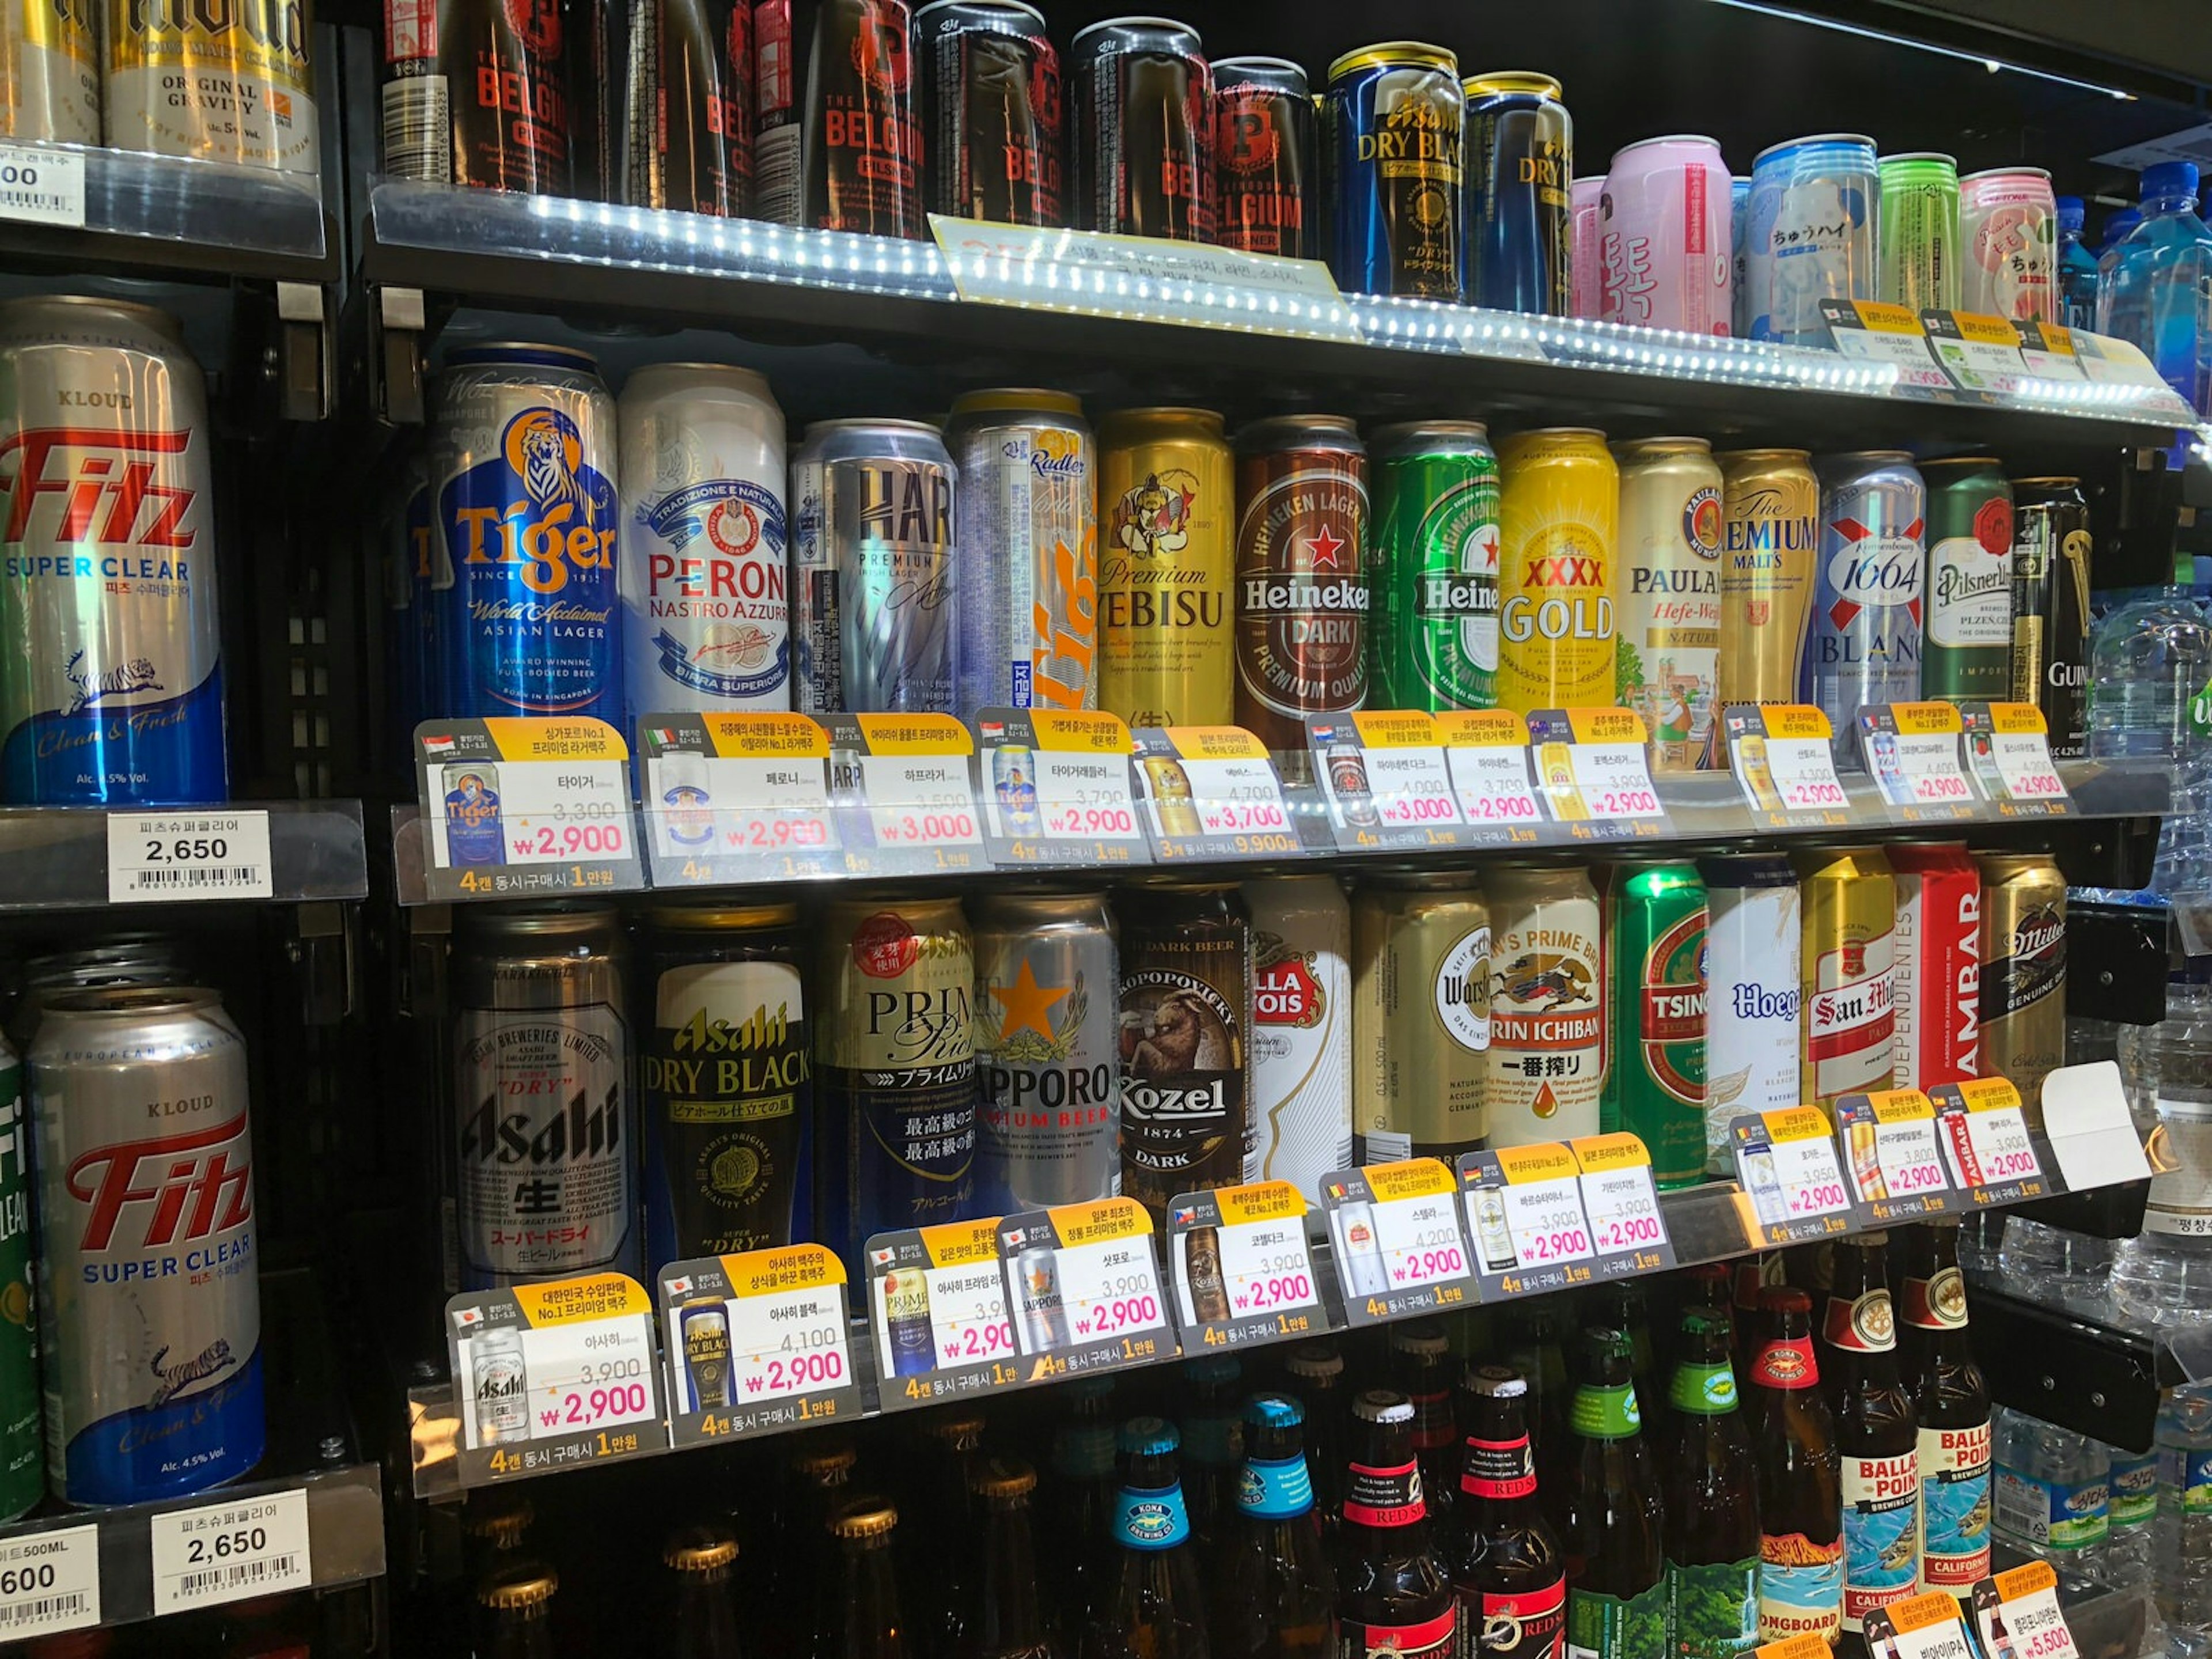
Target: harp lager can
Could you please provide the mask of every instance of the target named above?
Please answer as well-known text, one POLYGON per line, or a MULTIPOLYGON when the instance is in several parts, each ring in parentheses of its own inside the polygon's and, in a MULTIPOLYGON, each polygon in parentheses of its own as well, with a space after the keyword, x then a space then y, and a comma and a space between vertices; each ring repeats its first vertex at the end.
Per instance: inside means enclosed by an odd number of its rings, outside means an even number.
POLYGON ((1157 408, 1117 411, 1101 422, 1098 501, 1100 594, 1098 705, 1133 726, 1231 724, 1236 698, 1236 655, 1233 640, 1235 480, 1233 459, 1218 414, 1196 409, 1157 408))
POLYGON ((1706 890, 1694 864, 1669 863, 1615 868, 1606 895, 1608 987, 1611 1017, 1601 1117, 1602 1132, 1632 1132, 1643 1140, 1651 1158, 1653 1178, 1662 1187, 1681 1187, 1703 1180, 1705 1158, 1706 1040, 1708 917, 1706 890))
POLYGON ((1542 708, 1613 706, 1617 675, 1613 586, 1620 488, 1620 471, 1600 432, 1587 428, 1545 428, 1517 433, 1501 446, 1498 705, 1522 714, 1542 708))
POLYGON ((1486 1133, 1493 960, 1490 909, 1480 888, 1465 875, 1431 872, 1383 875, 1361 884, 1353 915, 1354 1160, 1362 1164, 1432 1156, 1449 1163, 1481 1145, 1486 1133))
POLYGON ((1501 1147, 1599 1133, 1606 1043, 1607 996, 1603 925, 1598 896, 1585 870, 1508 863, 1486 865, 1483 878, 1492 916, 1491 1042, 1486 1098, 1490 1145, 1501 1147))
POLYGON ((1370 562, 1370 701, 1380 708, 1431 710, 1493 707, 1498 660, 1498 475, 1497 459, 1481 423, 1437 420, 1386 428, 1373 434, 1374 530, 1370 562))
POLYGON ((1920 696, 1945 701, 2002 700, 2010 695, 2012 676, 2014 507, 2011 489, 1996 459, 1964 458, 1921 462, 1927 494, 1927 568, 1923 587, 1924 641, 1920 696))
POLYGON ((2063 877, 2047 854, 1982 854, 1977 859, 1982 878, 1981 1076, 2008 1079, 2018 1089, 2030 1127, 2043 1126, 2041 1090, 2046 1075, 2064 1062, 2066 985, 2066 890, 2063 877))
POLYGON ((1878 850, 1799 854, 1793 861, 1800 875, 1804 931, 1802 954, 1805 1040, 1800 1079, 1800 1098, 1827 1109, 1841 1095, 1882 1089, 1893 1076, 1895 886, 1890 865, 1878 850))

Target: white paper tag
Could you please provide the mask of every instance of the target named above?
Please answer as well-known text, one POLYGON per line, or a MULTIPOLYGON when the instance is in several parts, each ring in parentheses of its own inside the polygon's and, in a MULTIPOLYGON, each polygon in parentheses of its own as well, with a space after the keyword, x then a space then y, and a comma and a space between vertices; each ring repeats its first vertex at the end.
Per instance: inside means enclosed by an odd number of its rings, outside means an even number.
POLYGON ((1899 368, 1899 385, 1925 391, 1954 391, 1954 382, 1931 355, 1924 335, 1880 332, 1852 328, 1837 328, 1832 332, 1839 354, 1848 359, 1892 363, 1899 368))
POLYGON ((98 1526, 88 1524, 61 1528, 0 1540, 0 1638, 11 1641, 40 1634, 62 1632, 99 1624, 101 1618, 98 1526))
POLYGON ((1776 1178, 1783 1194, 1786 1220, 1808 1219, 1850 1209, 1851 1204, 1832 1140, 1821 1136, 1777 1140, 1771 1146, 1776 1178))
POLYGON ((2008 798, 2017 802, 2066 799, 2066 791, 2054 768, 2049 751, 2047 737, 2041 732, 1992 733, 1992 754, 2008 798))
POLYGON ((794 1396, 852 1386, 853 1376, 847 1345, 847 1323, 838 1285, 834 1283, 765 1294, 728 1297, 732 1398, 744 1407, 763 1405, 794 1396))
MULTIPOLYGON (((1895 751, 1907 799, 1894 804, 1923 805, 1961 805, 1972 802, 1975 794, 1960 765, 1959 734, 1954 732, 1898 733, 1895 738, 1895 751)), ((1895 799, 1885 779, 1884 794, 1895 799)))
POLYGON ((108 896, 112 903, 270 897, 273 895, 269 813, 262 810, 209 809, 155 812, 112 811, 107 817, 108 896))
POLYGON ((1875 1123, 1875 1158, 1888 1198, 1903 1199, 1942 1190, 1948 1184, 1942 1161, 1933 1117, 1875 1123))
POLYGON ((1553 1178, 1505 1184, 1501 1195, 1518 1267, 1533 1268, 1590 1258, 1595 1251, 1583 1209, 1578 1176, 1568 1175, 1553 1178))
POLYGON ((1112 1340, 1167 1325, 1167 1309, 1159 1286, 1149 1234, 1060 1249, 1057 1255, 1061 1295, 1073 1342, 1079 1344, 1112 1340))
POLYGON ((866 756, 861 764, 871 822, 878 842, 894 848, 919 848, 981 844, 981 836, 963 756, 866 756))
POLYGON ((0 219, 81 228, 86 222, 85 159, 81 153, 12 144, 0 144, 0 219))
POLYGON ((1376 1204, 1372 1214, 1389 1291, 1413 1291, 1434 1283, 1463 1278, 1469 1272, 1455 1209, 1455 1200, 1449 1192, 1376 1204))
POLYGON ((996 1259, 975 1264, 925 1270, 936 1364, 940 1367, 969 1364, 1012 1356, 1015 1340, 1006 1308, 1004 1279, 996 1259))
POLYGON ((149 1518, 155 1613, 159 1615, 298 1589, 312 1582, 308 1513, 305 1491, 294 1490, 155 1514, 149 1518))
MULTIPOLYGON (((501 857, 495 861, 509 866, 574 863, 634 859, 638 852, 629 841, 630 793, 628 763, 617 759, 548 762, 498 762, 498 788, 495 811, 501 857)), ((433 855, 438 869, 456 868, 449 844, 447 819, 432 804, 433 855)))
MULTIPOLYGON (((1984 1652, 1999 1659, 2080 1659, 2079 1649, 2066 1624, 2054 1583, 2004 1600, 1996 1607, 1986 1607, 1978 1594, 1973 1605, 1976 1622, 1984 1637, 1984 1652), (1993 1624, 2001 1624, 2006 1634, 2002 1639, 1994 1635, 1993 1624)), ((2014 1576, 2008 1573, 1998 1583, 2014 1576)))
POLYGON ((1091 842, 1140 842, 1143 837, 1131 790, 1128 763, 1126 755, 1109 753, 1064 753, 1039 750, 1034 753, 1040 817, 1047 839, 1091 842))
MULTIPOLYGON (((1836 774, 1830 742, 1819 738, 1769 737, 1765 740, 1768 768, 1784 811, 1836 811, 1847 806, 1847 795, 1836 774)), ((1761 807, 1741 765, 1735 769, 1739 784, 1754 810, 1761 807)))
POLYGON ((1656 1249, 1666 1237, 1649 1164, 1622 1164, 1585 1174, 1581 1177, 1582 1200, 1596 1253, 1601 1255, 1656 1249))
POLYGON ((1541 820, 1541 812, 1531 784, 1527 749, 1509 744, 1454 745, 1445 751, 1462 814, 1467 823, 1475 825, 1534 825, 1541 820))
MULTIPOLYGON (((651 812, 658 848, 665 855, 760 856, 825 849, 836 844, 823 762, 817 757, 805 756, 786 758, 708 757, 705 760, 712 805, 702 814, 656 805, 651 812)), ((665 798, 661 781, 667 774, 670 757, 650 762, 655 774, 654 800, 665 798)), ((696 757, 685 756, 687 763, 699 764, 696 757)))
POLYGON ((2027 371, 2019 347, 1982 339, 1944 337, 1931 337, 1933 349, 1952 377, 1966 388, 2009 396, 2018 391, 2027 371))
POLYGON ((1207 836, 1289 833, 1290 822, 1274 770, 1266 760, 1249 758, 1219 759, 1183 757, 1180 763, 1188 778, 1203 833, 1207 836))
POLYGON ((1594 821, 1620 820, 1665 816, 1663 809, 1651 783, 1645 750, 1640 744, 1575 744, 1568 748, 1570 766, 1588 818, 1594 821))
POLYGON ((1462 822, 1443 749, 1434 747, 1366 747, 1362 752, 1377 815, 1384 825, 1397 829, 1425 829, 1455 825, 1462 822))
POLYGON ((1319 1301, 1302 1218, 1220 1226, 1218 1234, 1224 1287, 1232 1317, 1239 1319, 1316 1305, 1319 1301))
MULTIPOLYGON (((651 1314, 641 1313, 538 1328, 503 1328, 506 1337, 519 1335, 522 1355, 526 1422, 523 1434, 502 1437, 514 1440, 578 1434, 659 1418, 651 1314)), ((485 1337, 464 1334, 457 1344, 465 1375, 457 1381, 461 1399, 476 1397, 477 1354, 485 1337)), ((462 1412, 468 1448, 490 1443, 478 1439, 480 1413, 462 1412)))
POLYGON ((2069 1189, 2076 1191, 2144 1178, 2152 1172, 2135 1128, 2117 1063, 2109 1060, 2060 1068, 2046 1074, 2040 1096, 2046 1132, 2060 1174, 2069 1189))

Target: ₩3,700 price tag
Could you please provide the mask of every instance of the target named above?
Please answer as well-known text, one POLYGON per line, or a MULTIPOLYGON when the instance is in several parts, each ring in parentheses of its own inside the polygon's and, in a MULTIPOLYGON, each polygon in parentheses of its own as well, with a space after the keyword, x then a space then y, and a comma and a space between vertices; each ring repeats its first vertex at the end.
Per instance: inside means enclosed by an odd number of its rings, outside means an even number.
POLYGON ((817 1244, 808 1243, 675 1262, 661 1269, 660 1284, 671 1360, 673 1439, 681 1446, 781 1430, 859 1413, 861 1405, 848 1349, 845 1272, 838 1258, 817 1244))
POLYGON ((305 1588, 312 1580, 307 1493, 296 1490, 232 1498, 202 1507, 158 1513, 149 1519, 155 1614, 161 1615, 305 1588))
POLYGON ((1657 1199, 1650 1152, 1636 1134, 1618 1133, 1576 1139, 1569 1144, 1580 1170, 1581 1199, 1602 1275, 1662 1271, 1674 1266, 1674 1255, 1657 1199))
POLYGON ((1238 859, 1301 854, 1302 849, 1267 752, 1256 736, 1234 726, 1147 728, 1136 734, 1137 769, 1142 781, 1156 857, 1164 862, 1179 859, 1238 859))
POLYGON ((1800 1106, 1738 1118, 1730 1125, 1740 1180, 1770 1243, 1781 1244, 1820 1237, 1846 1230, 1852 1200, 1839 1165, 1829 1121, 1817 1107, 1800 1106))

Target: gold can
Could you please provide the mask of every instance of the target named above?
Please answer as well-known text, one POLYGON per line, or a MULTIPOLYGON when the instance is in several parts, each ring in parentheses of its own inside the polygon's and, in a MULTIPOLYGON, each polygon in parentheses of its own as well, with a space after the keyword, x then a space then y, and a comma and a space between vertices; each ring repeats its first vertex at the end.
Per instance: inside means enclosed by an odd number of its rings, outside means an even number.
MULTIPOLYGON (((1721 706, 1797 702, 1816 564, 1820 489, 1808 452, 1789 448, 1726 452, 1716 458, 1722 472, 1723 526, 1720 641, 1717 694, 1721 706)), ((1724 762, 1725 745, 1716 743, 1716 755, 1724 762)))
POLYGON ((1425 1156, 1450 1161, 1479 1146, 1486 1133, 1486 1075, 1490 1042, 1491 933, 1488 905, 1471 877, 1441 873, 1392 873, 1362 882, 1353 904, 1354 1160, 1363 1164, 1425 1156))
POLYGON ((1181 761, 1171 754, 1145 757, 1142 763, 1163 836, 1197 838, 1204 830, 1188 776, 1181 761))
POLYGON ((312 174, 319 169, 319 130, 310 52, 313 25, 307 0, 244 0, 244 3, 216 7, 138 3, 107 6, 102 97, 106 146, 312 174))
POLYGON ((1502 1147, 1594 1134, 1600 1131, 1607 1014, 1602 921, 1598 896, 1585 868, 1493 863, 1484 869, 1493 929, 1490 1048, 1485 1103, 1492 1145, 1502 1147))
POLYGON ((1826 1110, 1844 1094, 1887 1089, 1893 1072, 1895 884, 1892 866, 1878 849, 1798 854, 1791 860, 1799 875, 1802 933, 1801 1001, 1805 1042, 1801 1055, 1801 1096, 1826 1110))
POLYGON ((1650 765, 1655 773, 1696 770, 1708 751, 1717 716, 1717 671, 1720 644, 1720 558, 1723 544, 1722 472, 1704 438, 1669 437, 1635 441, 1613 447, 1620 468, 1620 547, 1617 613, 1617 701, 1641 714, 1650 738, 1650 765))
POLYGON ((101 136, 100 70, 92 7, 83 0, 13 0, 0 10, 0 138, 98 145, 101 136))
POLYGON ((1620 472, 1600 431, 1563 427, 1519 433, 1498 447, 1501 473, 1498 705, 1522 714, 1544 708, 1614 706, 1616 665, 1613 579, 1620 500, 1620 472))
POLYGON ((2066 994, 2066 890, 2064 878, 2050 856, 2032 854, 1978 854, 1982 884, 1979 1076, 2004 1078, 2015 1085, 2031 1127, 2042 1127, 2041 1090, 2046 1074, 2063 1063, 2066 994))
POLYGON ((1116 411, 1099 423, 1100 623, 1099 708, 1121 716, 1130 726, 1231 724, 1234 718, 1236 672, 1232 604, 1236 502, 1233 458, 1218 413, 1195 409, 1154 408, 1116 411))

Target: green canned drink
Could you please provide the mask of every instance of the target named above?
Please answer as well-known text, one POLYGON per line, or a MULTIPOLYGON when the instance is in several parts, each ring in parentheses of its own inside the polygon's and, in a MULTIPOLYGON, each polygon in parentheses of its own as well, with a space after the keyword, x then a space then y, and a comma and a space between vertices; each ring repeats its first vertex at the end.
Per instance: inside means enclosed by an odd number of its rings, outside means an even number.
POLYGON ((1878 163, 1881 195, 1878 222, 1881 235, 1876 295, 1880 300, 1907 306, 1917 314, 1925 308, 1957 309, 1961 295, 1960 183, 1954 158, 1933 152, 1882 156, 1878 163))
POLYGON ((1926 486, 1927 568, 1922 590, 1924 628, 1921 696, 1930 700, 2002 700, 2010 696, 2012 682, 2014 503, 2010 486, 1998 461, 1989 458, 1959 458, 1920 463, 1926 486))
POLYGON ((10 1520, 29 1510, 45 1493, 45 1474, 38 1360, 38 1328, 33 1296, 28 1121, 24 1110, 21 1067, 14 1049, 0 1039, 0 1521, 10 1520))
POLYGON ((1704 1180, 1706 1078, 1705 1022, 1708 915, 1706 890, 1693 863, 1669 863, 1615 866, 1607 891, 1610 1024, 1600 1119, 1602 1132, 1630 1132, 1641 1138, 1651 1157, 1653 1177, 1662 1188, 1691 1185, 1704 1180))
POLYGON ((1384 428, 1373 434, 1370 453, 1376 508, 1369 571, 1370 708, 1428 711, 1494 707, 1498 649, 1499 474, 1483 424, 1462 421, 1429 421, 1384 428))

